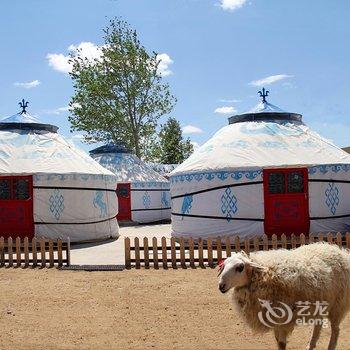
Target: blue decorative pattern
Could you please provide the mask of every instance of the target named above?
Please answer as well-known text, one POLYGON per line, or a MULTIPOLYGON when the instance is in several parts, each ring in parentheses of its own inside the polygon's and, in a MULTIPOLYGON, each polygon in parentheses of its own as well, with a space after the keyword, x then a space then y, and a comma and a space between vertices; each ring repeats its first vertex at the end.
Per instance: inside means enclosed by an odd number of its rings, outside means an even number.
POLYGON ((143 196, 142 199, 143 197, 143 204, 146 209, 150 209, 149 208, 151 204, 151 198, 148 192, 146 191, 143 196))
POLYGON ((244 178, 251 180, 256 179, 256 178, 262 180, 262 170, 251 170, 247 171, 235 171, 231 172, 227 171, 209 172, 196 173, 192 173, 180 175, 176 175, 169 177, 172 184, 180 182, 186 182, 184 181, 190 182, 193 180, 199 182, 203 180, 207 180, 210 181, 214 179, 218 179, 223 181, 230 178, 237 180, 244 178))
POLYGON ((64 203, 64 198, 59 189, 55 189, 51 195, 49 199, 50 206, 49 207, 50 210, 53 216, 54 216, 56 220, 59 220, 65 208, 64 203))
POLYGON ((167 208, 167 207, 171 206, 169 204, 168 193, 166 192, 162 192, 161 196, 161 200, 162 206, 167 208))
POLYGON ((183 201, 181 211, 182 214, 190 213, 190 212, 192 208, 193 196, 191 195, 185 195, 183 199, 183 201))
POLYGON ((327 189, 325 190, 325 194, 326 198, 325 202, 328 207, 333 215, 335 215, 336 211, 340 201, 339 200, 339 190, 335 184, 336 183, 329 183, 327 189))
POLYGON ((331 164, 327 165, 320 165, 311 167, 308 169, 309 175, 312 175, 317 173, 318 172, 322 173, 320 174, 325 174, 329 172, 336 173, 341 172, 339 171, 349 172, 350 170, 350 164, 331 164))
POLYGON ((226 188, 222 196, 221 197, 221 204, 222 202, 221 209, 222 213, 226 216, 228 223, 232 219, 234 214, 236 213, 238 209, 237 204, 237 200, 230 187, 226 188))
POLYGON ((93 200, 93 204, 96 209, 98 207, 100 210, 100 218, 103 218, 107 216, 107 206, 105 202, 104 201, 104 191, 98 190, 97 192, 96 190, 95 196, 93 200))

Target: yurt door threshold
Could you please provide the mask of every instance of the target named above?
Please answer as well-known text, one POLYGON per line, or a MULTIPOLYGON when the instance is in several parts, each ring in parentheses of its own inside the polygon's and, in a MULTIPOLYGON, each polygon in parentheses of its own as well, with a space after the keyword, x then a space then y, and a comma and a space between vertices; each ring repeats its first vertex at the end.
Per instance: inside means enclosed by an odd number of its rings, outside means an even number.
POLYGON ((32 238, 34 235, 33 201, 33 181, 32 176, 0 176, 0 236, 6 237, 12 237, 14 238, 19 237, 23 238, 25 237, 32 238))
POLYGON ((118 183, 117 188, 118 205, 118 209, 117 220, 123 221, 127 221, 131 220, 131 198, 130 183, 118 183))
POLYGON ((288 168, 286 169, 266 169, 263 171, 264 191, 264 198, 265 218, 264 223, 265 233, 269 235, 275 234, 279 235, 284 234, 288 235, 293 234, 309 233, 309 227, 308 188, 308 172, 306 168, 288 168))

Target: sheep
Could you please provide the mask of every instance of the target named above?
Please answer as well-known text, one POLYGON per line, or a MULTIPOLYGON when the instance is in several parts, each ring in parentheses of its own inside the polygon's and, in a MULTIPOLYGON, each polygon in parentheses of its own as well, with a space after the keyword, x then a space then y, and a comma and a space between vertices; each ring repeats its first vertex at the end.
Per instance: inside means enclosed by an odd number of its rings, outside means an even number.
POLYGON ((311 350, 315 348, 322 327, 326 326, 329 320, 331 324, 331 335, 328 350, 335 350, 339 334, 339 325, 350 308, 350 255, 348 251, 332 244, 320 242, 289 250, 283 249, 251 253, 249 257, 243 252, 235 253, 219 265, 219 290, 224 294, 233 288, 232 300, 235 307, 254 331, 259 332, 265 332, 273 328, 279 350, 286 350, 287 338, 292 332, 296 324, 300 324, 300 317, 301 305, 304 323, 313 325, 312 333, 306 349, 311 350), (327 307, 326 311, 320 308, 321 303, 327 307), (314 315, 318 310, 321 315, 314 315), (306 313, 305 304, 308 308, 306 313))

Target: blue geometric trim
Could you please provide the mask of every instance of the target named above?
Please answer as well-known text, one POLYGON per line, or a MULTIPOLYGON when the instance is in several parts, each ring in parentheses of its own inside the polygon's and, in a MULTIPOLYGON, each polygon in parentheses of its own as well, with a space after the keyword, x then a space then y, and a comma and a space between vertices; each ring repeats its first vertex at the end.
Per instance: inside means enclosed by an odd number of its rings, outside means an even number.
POLYGON ((178 175, 170 176, 170 180, 172 184, 180 182, 189 182, 194 181, 199 182, 205 180, 211 181, 214 179, 218 179, 223 181, 231 178, 235 180, 239 180, 245 178, 251 180, 258 178, 262 179, 262 170, 251 170, 249 171, 231 171, 233 172, 228 171, 208 172, 197 173, 178 175))
POLYGON ((228 222, 232 219, 234 214, 236 213, 238 209, 237 204, 237 199, 230 188, 226 188, 226 189, 221 197, 221 212, 225 215, 228 222))
POLYGON ((336 173, 337 173, 341 171, 349 172, 350 170, 350 164, 331 164, 327 165, 319 165, 311 167, 308 170, 309 175, 312 175, 317 173, 318 172, 322 173, 320 174, 325 174, 329 172, 336 173))

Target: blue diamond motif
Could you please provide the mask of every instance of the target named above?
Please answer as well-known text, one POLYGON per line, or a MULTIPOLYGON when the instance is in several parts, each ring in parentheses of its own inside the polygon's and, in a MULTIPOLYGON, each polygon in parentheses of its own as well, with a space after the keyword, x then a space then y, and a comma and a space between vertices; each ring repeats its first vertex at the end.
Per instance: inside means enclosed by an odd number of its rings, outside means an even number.
POLYGON ((335 184, 336 183, 330 183, 329 182, 328 187, 325 191, 325 197, 326 195, 325 203, 328 207, 333 215, 335 215, 336 211, 340 201, 339 198, 339 190, 335 184))
POLYGON ((143 196, 143 204, 146 209, 150 209, 149 208, 151 204, 151 198, 148 192, 147 190, 143 196))
POLYGON ((238 209, 237 204, 237 199, 230 188, 226 188, 226 189, 221 197, 221 210, 222 212, 225 216, 229 223, 231 219, 238 209))
POLYGON ((55 189, 51 195, 49 199, 50 206, 49 208, 52 214, 56 219, 57 220, 59 220, 65 208, 64 203, 64 198, 59 189, 55 189))

